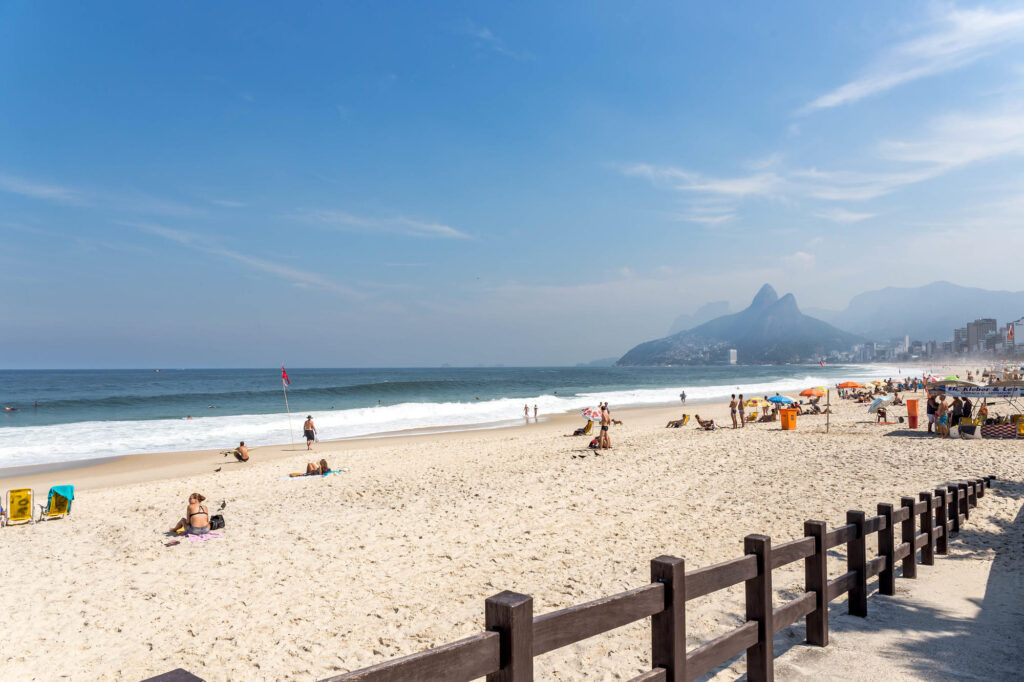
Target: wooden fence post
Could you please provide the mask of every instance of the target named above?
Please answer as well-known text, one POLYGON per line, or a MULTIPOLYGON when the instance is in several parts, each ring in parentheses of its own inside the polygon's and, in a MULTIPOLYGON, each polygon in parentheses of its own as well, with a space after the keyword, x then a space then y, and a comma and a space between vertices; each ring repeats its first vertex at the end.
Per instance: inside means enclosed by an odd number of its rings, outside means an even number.
POLYGON ((745 581, 746 619, 758 622, 758 642, 746 650, 748 682, 772 682, 774 678, 773 643, 774 634, 773 615, 773 600, 771 558, 771 539, 767 535, 747 535, 744 540, 744 553, 757 556, 757 577, 745 581))
POLYGON ((685 581, 685 559, 667 556, 659 556, 651 561, 651 582, 661 582, 665 587, 665 609, 661 612, 653 615, 651 620, 652 652, 652 668, 666 668, 666 682, 687 682, 686 665, 686 632, 685 609, 686 596, 685 581))
POLYGON ((909 555, 902 560, 903 577, 908 578, 916 578, 916 554, 915 543, 916 539, 915 522, 916 516, 913 509, 916 503, 915 497, 901 497, 901 507, 909 507, 907 520, 902 523, 901 541, 904 543, 909 543, 909 555))
POLYGON ((825 548, 826 523, 822 521, 805 521, 804 528, 805 536, 815 538, 815 549, 813 554, 805 559, 805 591, 815 593, 815 610, 806 616, 806 635, 808 643, 817 646, 828 646, 829 635, 827 585, 828 581, 827 564, 827 552, 825 548))
POLYGON ((508 591, 504 591, 485 600, 485 620, 486 630, 500 632, 500 670, 486 676, 486 682, 533 682, 533 604, 530 596, 508 591))
POLYGON ((969 497, 968 497, 971 508, 977 507, 978 501, 978 485, 976 479, 969 479, 968 481, 969 497))
POLYGON ((983 477, 979 479, 975 479, 978 481, 977 491, 977 495, 979 498, 984 497, 985 491, 985 487, 986 479, 983 477))
POLYGON ((947 522, 947 514, 946 491, 941 488, 936 488, 934 492, 934 498, 936 506, 935 511, 935 526, 942 529, 942 533, 936 540, 935 552, 940 555, 945 555, 948 551, 948 538, 949 530, 947 522))
POLYGON ((890 503, 882 503, 877 505, 877 513, 884 518, 885 527, 879 530, 878 537, 879 554, 885 557, 886 563, 879 575, 879 594, 891 596, 895 595, 894 536, 893 520, 894 506, 890 503))
POLYGON ((847 542, 847 569, 856 573, 855 583, 848 595, 848 614, 865 618, 867 614, 866 564, 866 542, 864 527, 866 515, 864 511, 852 510, 847 512, 846 524, 853 524, 855 528, 854 538, 847 542))
POLYGON ((934 546, 935 542, 934 523, 934 511, 932 495, 930 492, 921 492, 919 495, 920 500, 926 502, 926 509, 921 515, 921 529, 928 539, 928 543, 921 549, 921 563, 924 565, 934 565, 934 546))
POLYGON ((947 513, 950 517, 952 521, 952 532, 959 533, 960 529, 959 512, 960 508, 959 495, 959 487, 955 485, 947 485, 947 489, 953 498, 947 504, 947 513))
POLYGON ((968 521, 970 516, 970 509, 968 487, 966 483, 961 481, 957 483, 960 493, 962 513, 964 517, 964 521, 968 521))

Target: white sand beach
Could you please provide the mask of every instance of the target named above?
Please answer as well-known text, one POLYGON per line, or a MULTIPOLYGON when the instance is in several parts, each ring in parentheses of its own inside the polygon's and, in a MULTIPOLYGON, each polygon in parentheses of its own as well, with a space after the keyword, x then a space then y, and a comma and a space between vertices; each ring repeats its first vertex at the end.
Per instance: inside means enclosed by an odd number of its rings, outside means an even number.
MULTIPOLYGON (((240 464, 210 452, 124 458, 92 467, 1 480, 0 491, 28 483, 42 497, 50 484, 77 484, 73 513, 62 520, 1 529, 0 606, 10 622, 0 646, 0 666, 6 679, 131 680, 183 667, 208 680, 317 679, 452 641, 482 630, 484 598, 505 589, 531 594, 535 615, 647 584, 650 558, 663 554, 684 557, 690 569, 739 556, 746 533, 768 533, 776 544, 801 536, 807 518, 842 524, 848 509, 866 510, 959 478, 994 474, 998 479, 946 556, 919 570, 917 581, 900 580, 898 597, 870 597, 868 619, 847 628, 836 619, 833 647, 815 652, 802 645, 802 623, 777 639, 780 679, 840 675, 831 665, 849 666, 861 639, 875 634, 891 644, 887 660, 907 679, 929 678, 937 668, 916 667, 896 659, 936 656, 949 646, 950 619, 927 619, 900 601, 946 593, 952 605, 960 588, 982 614, 996 610, 983 588, 995 564, 1003 571, 1000 585, 1024 594, 1004 573, 1012 558, 1019 569, 1024 442, 1009 440, 940 440, 898 426, 876 425, 863 406, 841 402, 826 436, 824 416, 800 417, 797 431, 781 432, 778 422, 712 432, 663 428, 679 407, 614 410, 613 451, 588 451, 586 437, 565 437, 580 421, 565 415, 515 428, 317 444, 315 455, 289 448, 254 448, 250 464, 240 464), (167 547, 165 532, 182 515, 189 492, 204 493, 213 511, 226 502, 223 537, 167 547), (287 478, 315 456, 346 472, 321 478, 287 478)), ((649 630, 643 621, 537 658, 536 679, 626 679, 649 667, 649 630)), ((691 648, 742 622, 742 585, 688 604, 687 635, 691 648)), ((802 564, 775 573, 777 600, 802 589, 802 564)), ((728 419, 724 404, 686 407, 723 423, 728 419)), ((742 660, 716 672, 724 680, 743 674, 742 660)), ((971 608, 955 631, 971 637, 971 608)), ((954 671, 960 663, 945 652, 941 663, 954 671)), ((849 680, 875 675, 864 669, 847 674, 849 680)), ((1003 648, 993 656, 1019 656, 1019 650, 1003 648)), ((843 600, 833 605, 833 613, 846 613, 843 600)))

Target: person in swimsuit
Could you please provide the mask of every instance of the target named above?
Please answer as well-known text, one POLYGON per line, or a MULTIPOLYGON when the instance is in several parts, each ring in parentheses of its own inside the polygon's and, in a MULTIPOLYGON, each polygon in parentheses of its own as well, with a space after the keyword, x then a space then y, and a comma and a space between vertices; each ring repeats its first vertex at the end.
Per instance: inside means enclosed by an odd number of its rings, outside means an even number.
POLYGON ((950 407, 947 403, 944 394, 939 398, 936 415, 938 425, 936 430, 941 438, 949 438, 949 416, 950 407))
POLYGON ((325 475, 331 471, 325 459, 321 459, 319 463, 315 463, 311 462, 307 464, 305 476, 321 475, 325 475))
POLYGON ((311 415, 308 415, 306 420, 303 425, 304 435, 307 441, 307 450, 312 450, 312 445, 316 437, 317 430, 312 419, 311 415))
POLYGON ((184 530, 186 534, 197 535, 202 535, 210 532, 210 519, 207 507, 201 503, 207 498, 198 493, 192 493, 189 498, 186 513, 186 517, 179 520, 178 524, 169 531, 175 533, 184 530))
POLYGON ((601 432, 599 438, 599 447, 603 449, 611 448, 609 430, 611 418, 607 403, 601 404, 601 432))
POLYGON ((738 398, 737 408, 738 410, 738 416, 741 428, 745 428, 745 422, 746 424, 744 409, 744 398, 741 393, 738 398))
POLYGON ((732 420, 733 428, 737 428, 737 402, 736 395, 732 393, 731 398, 729 405, 732 420))
POLYGON ((240 462, 247 462, 249 459, 248 449, 244 442, 245 441, 241 441, 238 447, 233 452, 236 459, 240 462))

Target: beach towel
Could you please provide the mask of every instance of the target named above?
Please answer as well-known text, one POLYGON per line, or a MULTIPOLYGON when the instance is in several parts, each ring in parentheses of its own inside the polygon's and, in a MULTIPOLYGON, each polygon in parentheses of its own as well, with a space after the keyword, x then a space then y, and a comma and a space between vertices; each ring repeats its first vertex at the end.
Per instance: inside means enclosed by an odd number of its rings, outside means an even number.
POLYGON ((215 532, 210 532, 205 534, 199 535, 190 534, 187 536, 190 542, 202 542, 223 537, 223 534, 215 532))
POLYGON ((341 474, 349 471, 349 468, 344 467, 339 470, 332 470, 325 474, 308 475, 300 473, 289 474, 288 476, 281 476, 276 478, 287 480, 308 479, 313 479, 322 478, 329 475, 336 474, 340 475, 341 474))

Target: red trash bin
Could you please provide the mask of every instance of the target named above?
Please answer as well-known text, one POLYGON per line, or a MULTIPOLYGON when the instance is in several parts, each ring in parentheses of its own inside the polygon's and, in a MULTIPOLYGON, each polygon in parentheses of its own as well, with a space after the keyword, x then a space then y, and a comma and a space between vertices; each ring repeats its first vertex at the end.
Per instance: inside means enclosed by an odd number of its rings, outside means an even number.
POLYGON ((908 399, 906 402, 908 414, 908 422, 909 428, 914 429, 918 428, 918 399, 908 399))

